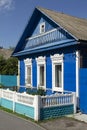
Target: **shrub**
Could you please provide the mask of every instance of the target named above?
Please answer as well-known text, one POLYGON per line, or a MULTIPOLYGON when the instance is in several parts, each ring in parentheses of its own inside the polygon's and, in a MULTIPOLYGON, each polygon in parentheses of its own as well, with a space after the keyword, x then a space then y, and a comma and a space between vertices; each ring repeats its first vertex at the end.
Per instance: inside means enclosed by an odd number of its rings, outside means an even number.
POLYGON ((3 88, 4 86, 1 82, 0 84, 0 88, 3 88))
POLYGON ((41 87, 39 87, 37 91, 37 95, 45 96, 46 94, 45 90, 41 87))

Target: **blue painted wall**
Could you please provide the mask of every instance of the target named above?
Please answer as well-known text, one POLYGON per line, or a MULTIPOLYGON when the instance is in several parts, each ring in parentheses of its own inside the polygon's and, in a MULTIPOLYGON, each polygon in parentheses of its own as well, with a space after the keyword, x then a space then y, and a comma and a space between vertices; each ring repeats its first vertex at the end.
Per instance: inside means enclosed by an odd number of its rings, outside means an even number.
POLYGON ((70 91, 76 91, 76 59, 74 55, 72 54, 74 54, 71 50, 71 53, 68 53, 64 55, 64 89, 70 91))
POLYGON ((32 80, 33 87, 36 87, 37 85, 37 64, 35 59, 33 59, 32 66, 32 78, 33 82, 32 80))
POLYGON ((12 87, 17 86, 17 76, 15 75, 0 75, 0 83, 6 87, 12 87))
POLYGON ((85 69, 86 68, 82 69, 84 68, 80 69, 79 76, 79 94, 80 100, 79 98, 80 106, 80 111, 83 113, 87 114, 87 68, 85 69))
MULTIPOLYGON (((74 54, 75 53, 75 49, 73 48, 68 48, 64 49, 60 49, 62 50, 58 49, 49 51, 36 54, 35 53, 33 57, 32 55, 26 58, 31 58, 33 59, 32 62, 33 60, 32 65, 32 72, 33 76, 32 79, 33 87, 37 87, 37 66, 36 59, 34 58, 41 56, 46 56, 46 88, 51 89, 52 89, 52 64, 50 56, 56 54, 62 54, 63 52, 64 56, 64 90, 71 91, 76 91, 76 58, 74 54)), ((24 63, 25 62, 21 61, 21 85, 24 86, 25 86, 25 74, 24 63)))
POLYGON ((52 88, 52 64, 51 60, 49 56, 47 56, 46 59, 46 87, 48 88, 52 88))
POLYGON ((20 84, 21 86, 25 86, 25 65, 23 60, 20 60, 20 78, 21 76, 20 80, 20 84))

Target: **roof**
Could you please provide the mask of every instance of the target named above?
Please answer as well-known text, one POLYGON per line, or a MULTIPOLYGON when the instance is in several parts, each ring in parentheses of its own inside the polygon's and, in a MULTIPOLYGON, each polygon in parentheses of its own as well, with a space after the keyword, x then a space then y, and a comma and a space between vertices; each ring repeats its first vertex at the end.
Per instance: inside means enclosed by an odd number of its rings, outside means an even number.
POLYGON ((87 19, 84 19, 71 16, 67 15, 63 13, 56 12, 52 10, 45 9, 45 8, 38 7, 36 8, 44 14, 48 16, 46 17, 48 17, 59 25, 70 33, 79 40, 85 40, 86 42, 87 38, 87 19))

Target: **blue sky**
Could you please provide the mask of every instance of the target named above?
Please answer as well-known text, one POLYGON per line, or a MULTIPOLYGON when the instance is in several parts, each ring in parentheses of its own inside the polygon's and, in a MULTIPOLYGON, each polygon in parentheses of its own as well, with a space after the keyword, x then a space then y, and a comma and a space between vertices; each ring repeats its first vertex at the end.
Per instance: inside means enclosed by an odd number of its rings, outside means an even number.
POLYGON ((5 48, 13 47, 13 46, 15 47, 22 34, 23 31, 33 11, 36 6, 40 6, 46 8, 58 11, 58 12, 62 12, 67 14, 87 19, 87 0, 0 0, 0 46, 3 46, 5 48))

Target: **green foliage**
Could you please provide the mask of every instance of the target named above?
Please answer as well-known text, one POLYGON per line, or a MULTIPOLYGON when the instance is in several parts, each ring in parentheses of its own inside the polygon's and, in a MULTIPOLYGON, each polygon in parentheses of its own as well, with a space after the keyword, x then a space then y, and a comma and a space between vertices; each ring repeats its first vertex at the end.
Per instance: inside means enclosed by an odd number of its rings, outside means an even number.
POLYGON ((4 65, 6 64, 6 60, 5 59, 1 54, 0 59, 0 74, 2 74, 4 70, 4 65))
POLYGON ((0 84, 0 88, 3 88, 4 86, 1 82, 0 84))
POLYGON ((45 90, 41 87, 40 87, 37 89, 27 88, 26 91, 28 94, 37 95, 45 96, 46 94, 45 90))
POLYGON ((37 90, 37 95, 45 96, 46 95, 45 91, 42 87, 38 87, 40 88, 37 90))
POLYGON ((6 60, 3 56, 0 56, 0 74, 3 75, 17 75, 18 71, 18 62, 17 58, 10 57, 10 58, 6 60))

